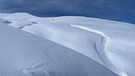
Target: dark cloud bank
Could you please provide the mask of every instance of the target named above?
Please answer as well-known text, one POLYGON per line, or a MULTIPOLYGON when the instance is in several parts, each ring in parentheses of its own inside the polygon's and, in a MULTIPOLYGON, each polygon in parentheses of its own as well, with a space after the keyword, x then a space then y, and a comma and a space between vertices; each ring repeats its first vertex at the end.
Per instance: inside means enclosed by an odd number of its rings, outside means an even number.
POLYGON ((0 12, 10 12, 8 13, 17 12, 27 12, 37 16, 45 16, 43 17, 50 16, 63 16, 67 15, 68 17, 69 15, 76 16, 81 16, 94 17, 108 19, 122 21, 126 22, 133 23, 135 24, 135 0, 0 0, 0 12))

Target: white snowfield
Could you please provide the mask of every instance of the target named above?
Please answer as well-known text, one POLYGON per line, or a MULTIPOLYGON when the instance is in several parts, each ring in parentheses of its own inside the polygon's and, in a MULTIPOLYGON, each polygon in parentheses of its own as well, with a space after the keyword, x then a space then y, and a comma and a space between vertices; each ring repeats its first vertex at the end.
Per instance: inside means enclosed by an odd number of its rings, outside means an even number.
POLYGON ((116 75, 123 76, 135 76, 135 66, 134 68, 135 60, 135 25, 133 24, 126 23, 100 19, 94 18, 82 17, 76 16, 50 17, 46 18, 38 17, 25 13, 4 14, 0 14, 0 41, 0 76, 118 76, 116 75))

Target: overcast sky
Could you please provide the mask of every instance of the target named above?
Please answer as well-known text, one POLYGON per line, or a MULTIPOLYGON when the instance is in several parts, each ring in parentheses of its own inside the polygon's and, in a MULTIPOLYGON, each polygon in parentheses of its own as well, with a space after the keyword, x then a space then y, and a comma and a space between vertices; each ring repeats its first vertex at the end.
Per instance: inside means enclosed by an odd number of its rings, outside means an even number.
POLYGON ((133 23, 135 23, 135 0, 0 0, 0 12, 27 12, 37 16, 66 16, 64 15, 70 16, 68 15, 82 16, 95 17, 99 18, 110 19, 115 20, 128 22, 133 23))

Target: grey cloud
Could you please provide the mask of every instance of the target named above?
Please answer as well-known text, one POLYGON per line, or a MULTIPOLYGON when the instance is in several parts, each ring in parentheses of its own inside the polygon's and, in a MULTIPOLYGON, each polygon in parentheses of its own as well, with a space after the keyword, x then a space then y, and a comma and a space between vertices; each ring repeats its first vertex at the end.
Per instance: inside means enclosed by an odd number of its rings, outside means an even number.
POLYGON ((129 21, 134 15, 134 13, 132 13, 135 9, 135 1, 133 0, 0 0, 0 12, 27 12, 31 13, 35 15, 42 16, 53 16, 70 15, 79 15, 86 16, 97 17, 109 19, 120 20, 128 18, 129 21))

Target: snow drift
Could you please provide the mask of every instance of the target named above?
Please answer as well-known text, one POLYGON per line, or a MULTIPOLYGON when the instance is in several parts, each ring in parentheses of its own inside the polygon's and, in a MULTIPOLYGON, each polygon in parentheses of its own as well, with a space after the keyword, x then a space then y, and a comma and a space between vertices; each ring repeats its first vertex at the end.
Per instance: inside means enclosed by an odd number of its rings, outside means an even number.
POLYGON ((10 26, 0 23, 0 61, 0 76, 102 76, 102 75, 106 76, 110 75, 112 76, 116 76, 116 74, 115 74, 100 64, 89 58, 83 55, 63 46, 48 40, 38 37, 35 36, 20 30, 18 30, 10 26))
MULTIPOLYGON (((58 74, 50 75, 47 71, 41 72, 44 70, 38 68, 37 72, 34 74, 28 74, 33 76, 40 76, 44 75, 49 76, 87 76, 110 76, 118 74, 118 75, 123 76, 135 76, 134 72, 135 70, 133 66, 134 66, 135 60, 135 44, 134 46, 135 40, 135 25, 127 23, 98 19, 94 18, 80 17, 67 16, 59 17, 54 17, 44 18, 36 17, 26 13, 16 13, 12 14, 0 14, 0 19, 1 17, 0 23, 6 24, 5 26, 0 26, 3 27, 11 27, 6 25, 10 25, 17 28, 16 30, 18 29, 17 34, 21 34, 22 33, 18 32, 20 30, 26 31, 35 35, 37 36, 30 35, 33 37, 27 38, 24 33, 24 36, 18 36, 14 35, 15 42, 20 42, 20 40, 16 41, 16 37, 20 37, 25 40, 27 41, 25 42, 21 43, 14 47, 20 47, 17 49, 23 49, 22 51, 18 51, 18 53, 23 55, 27 53, 29 53, 26 55, 32 54, 30 50, 36 49, 32 52, 37 55, 34 59, 34 57, 27 57, 32 59, 29 60, 38 60, 37 58, 42 59, 38 61, 42 61, 46 60, 46 56, 49 56, 48 61, 50 58, 50 56, 52 56, 51 58, 53 62, 48 62, 51 63, 49 67, 55 70, 60 68, 58 67, 59 66, 55 67, 54 61, 59 65, 67 69, 68 70, 60 69, 60 71, 55 72, 58 74), (100 68, 101 66, 104 70, 106 67, 116 74, 110 73, 112 72, 107 72, 101 69, 97 70, 96 68, 100 68), (64 48, 64 49, 60 48, 58 49, 57 50, 55 46, 53 46, 54 44, 64 48), (46 47, 48 49, 55 49, 55 51, 46 51, 46 47), (88 61, 90 61, 95 62, 91 60, 94 60, 99 63, 94 64, 88 61), (45 45, 49 45, 50 41, 52 41, 53 45, 47 46, 45 45), (99 71, 103 71, 103 75, 101 73, 95 74, 99 71), (39 40, 38 42, 33 39, 34 38, 38 38, 39 40), (44 56, 42 53, 38 50, 42 50, 44 52, 44 56), (74 69, 72 72, 71 68, 69 68, 75 66, 73 65, 77 65, 72 69, 74 69), (25 49, 30 49, 28 52, 23 50, 25 49), (77 54, 79 56, 75 56, 75 60, 73 54, 77 54), (97 72, 96 71, 95 73, 93 69, 90 68, 95 68, 97 72), (21 44, 26 45, 20 48, 21 44), (65 56, 66 60, 62 58, 65 56), (29 45, 27 44, 35 44, 33 45, 29 45), (32 46, 34 47, 30 48, 28 48, 32 46), (51 65, 54 65, 54 66, 51 67, 51 65), (25 52, 24 54, 21 52, 25 52), (70 62, 72 63, 68 63, 68 61, 70 62), (38 46, 34 45, 37 44, 38 46), (33 40, 33 42, 30 41, 33 40), (38 36, 40 37, 35 37, 38 36), (41 49, 38 48, 40 47, 41 49), (47 53, 49 52, 50 54, 47 53), (56 58, 59 57, 58 59, 56 58), (90 60, 85 60, 88 59, 90 60), (67 72, 66 74, 64 73, 67 72)), ((37 63, 35 67, 29 68, 26 68, 30 70, 29 71, 33 72, 33 69, 37 67, 37 66, 41 66, 46 67, 43 65, 49 65, 48 63, 37 63)), ((23 71, 23 72, 27 73, 27 71, 25 67, 23 71)), ((33 63, 28 63, 30 67, 33 63)), ((20 66, 23 65, 24 67, 24 64, 20 64, 20 66)), ((13 56, 18 58, 19 60, 18 56, 13 56)), ((6 31, 3 31, 3 35, 4 33, 6 31)), ((14 45, 18 44, 14 43, 14 45)))

